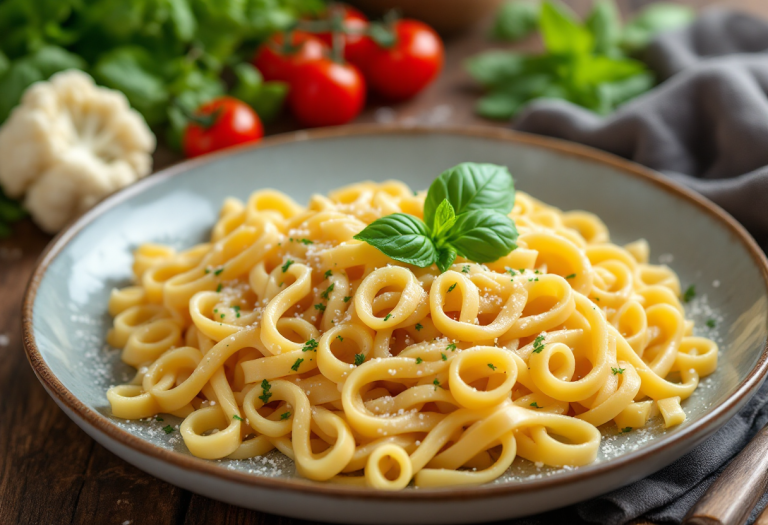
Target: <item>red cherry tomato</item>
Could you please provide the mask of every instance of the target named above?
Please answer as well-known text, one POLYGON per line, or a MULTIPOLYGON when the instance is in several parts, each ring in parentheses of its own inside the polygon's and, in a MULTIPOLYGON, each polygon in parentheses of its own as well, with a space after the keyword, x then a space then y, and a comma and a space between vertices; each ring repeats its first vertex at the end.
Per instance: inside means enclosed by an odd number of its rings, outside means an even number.
POLYGON ((194 157, 240 144, 259 141, 263 136, 263 128, 260 119, 250 106, 239 100, 227 96, 217 98, 201 106, 195 113, 199 120, 206 120, 210 122, 199 122, 191 121, 185 129, 182 141, 182 146, 187 157, 194 157))
MULTIPOLYGON (((368 18, 361 12, 355 8, 346 4, 341 3, 337 3, 330 6, 326 18, 336 15, 341 15, 345 28, 353 33, 343 34, 344 42, 344 59, 362 69, 371 53, 375 49, 375 44, 371 38, 362 34, 368 28, 368 18)), ((334 45, 331 31, 315 35, 321 40, 330 48, 334 45)))
POLYGON ((265 81, 276 81, 291 82, 294 71, 299 64, 303 62, 322 58, 328 49, 323 42, 311 34, 299 31, 293 31, 290 46, 294 48, 293 52, 285 52, 284 47, 284 34, 276 33, 258 48, 253 60, 253 64, 261 73, 265 81))
POLYGON ((365 72, 370 87, 386 98, 393 100, 402 100, 414 96, 433 80, 442 68, 444 55, 442 42, 434 30, 425 24, 415 20, 403 19, 394 23, 395 44, 389 48, 379 47, 370 55, 365 72))
POLYGON ((303 125, 315 127, 344 124, 355 118, 363 108, 365 101, 365 82, 363 76, 356 67, 350 64, 341 64, 328 59, 321 59, 301 64, 296 71, 289 98, 290 106, 295 116, 303 125))

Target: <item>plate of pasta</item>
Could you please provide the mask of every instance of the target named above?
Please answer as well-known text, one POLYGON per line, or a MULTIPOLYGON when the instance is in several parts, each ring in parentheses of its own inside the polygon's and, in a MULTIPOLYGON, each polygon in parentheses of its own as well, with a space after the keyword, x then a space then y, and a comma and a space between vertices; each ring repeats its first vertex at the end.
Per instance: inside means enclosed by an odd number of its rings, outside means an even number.
POLYGON ((33 275, 24 304, 25 348, 37 376, 62 409, 89 435, 121 457, 157 477, 196 492, 242 506, 301 518, 350 523, 467 523, 518 517, 581 501, 639 479, 671 463, 720 428, 765 380, 768 331, 768 266, 761 251, 741 226, 715 205, 632 163, 569 143, 505 131, 358 126, 285 135, 168 169, 104 201, 54 240, 33 275))

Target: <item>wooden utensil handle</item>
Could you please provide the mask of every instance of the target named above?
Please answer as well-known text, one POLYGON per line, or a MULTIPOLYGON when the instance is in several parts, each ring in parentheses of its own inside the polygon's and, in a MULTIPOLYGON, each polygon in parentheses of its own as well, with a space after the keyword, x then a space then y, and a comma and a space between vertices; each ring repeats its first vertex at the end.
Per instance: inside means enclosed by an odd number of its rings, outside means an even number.
POLYGON ((732 461, 699 501, 694 506, 683 521, 684 525, 741 525, 746 522, 752 510, 768 486, 768 427, 766 425, 732 461))

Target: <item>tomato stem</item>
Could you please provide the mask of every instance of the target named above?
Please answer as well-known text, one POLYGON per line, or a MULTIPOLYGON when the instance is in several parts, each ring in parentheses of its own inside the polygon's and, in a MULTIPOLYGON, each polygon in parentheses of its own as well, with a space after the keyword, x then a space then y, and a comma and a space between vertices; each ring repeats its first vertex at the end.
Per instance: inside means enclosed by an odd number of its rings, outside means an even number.
POLYGON ((212 112, 208 114, 202 114, 197 111, 191 111, 183 105, 177 102, 175 105, 189 122, 197 125, 205 129, 209 129, 217 122, 223 108, 217 108, 212 112))

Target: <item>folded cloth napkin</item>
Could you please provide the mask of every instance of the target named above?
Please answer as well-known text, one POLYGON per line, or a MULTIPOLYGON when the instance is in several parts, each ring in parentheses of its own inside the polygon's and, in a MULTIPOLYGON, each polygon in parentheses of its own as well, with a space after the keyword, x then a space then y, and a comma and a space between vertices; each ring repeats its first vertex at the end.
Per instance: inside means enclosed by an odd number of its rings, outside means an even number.
MULTIPOLYGON (((593 146, 646 165, 699 192, 720 205, 744 225, 764 248, 768 248, 768 22, 748 15, 719 9, 706 10, 688 29, 661 35, 648 47, 646 60, 663 82, 653 90, 623 106, 610 116, 603 117, 564 101, 540 100, 531 104, 513 123, 514 129, 558 137, 593 146)), ((643 480, 598 498, 560 510, 515 522, 520 525, 541 525, 549 523, 622 525, 638 518, 667 523, 680 523, 688 510, 702 495, 726 465, 768 421, 768 387, 767 383, 741 412, 709 440, 670 466, 643 480)), ((762 508, 768 500, 765 496, 757 508, 762 508)))

